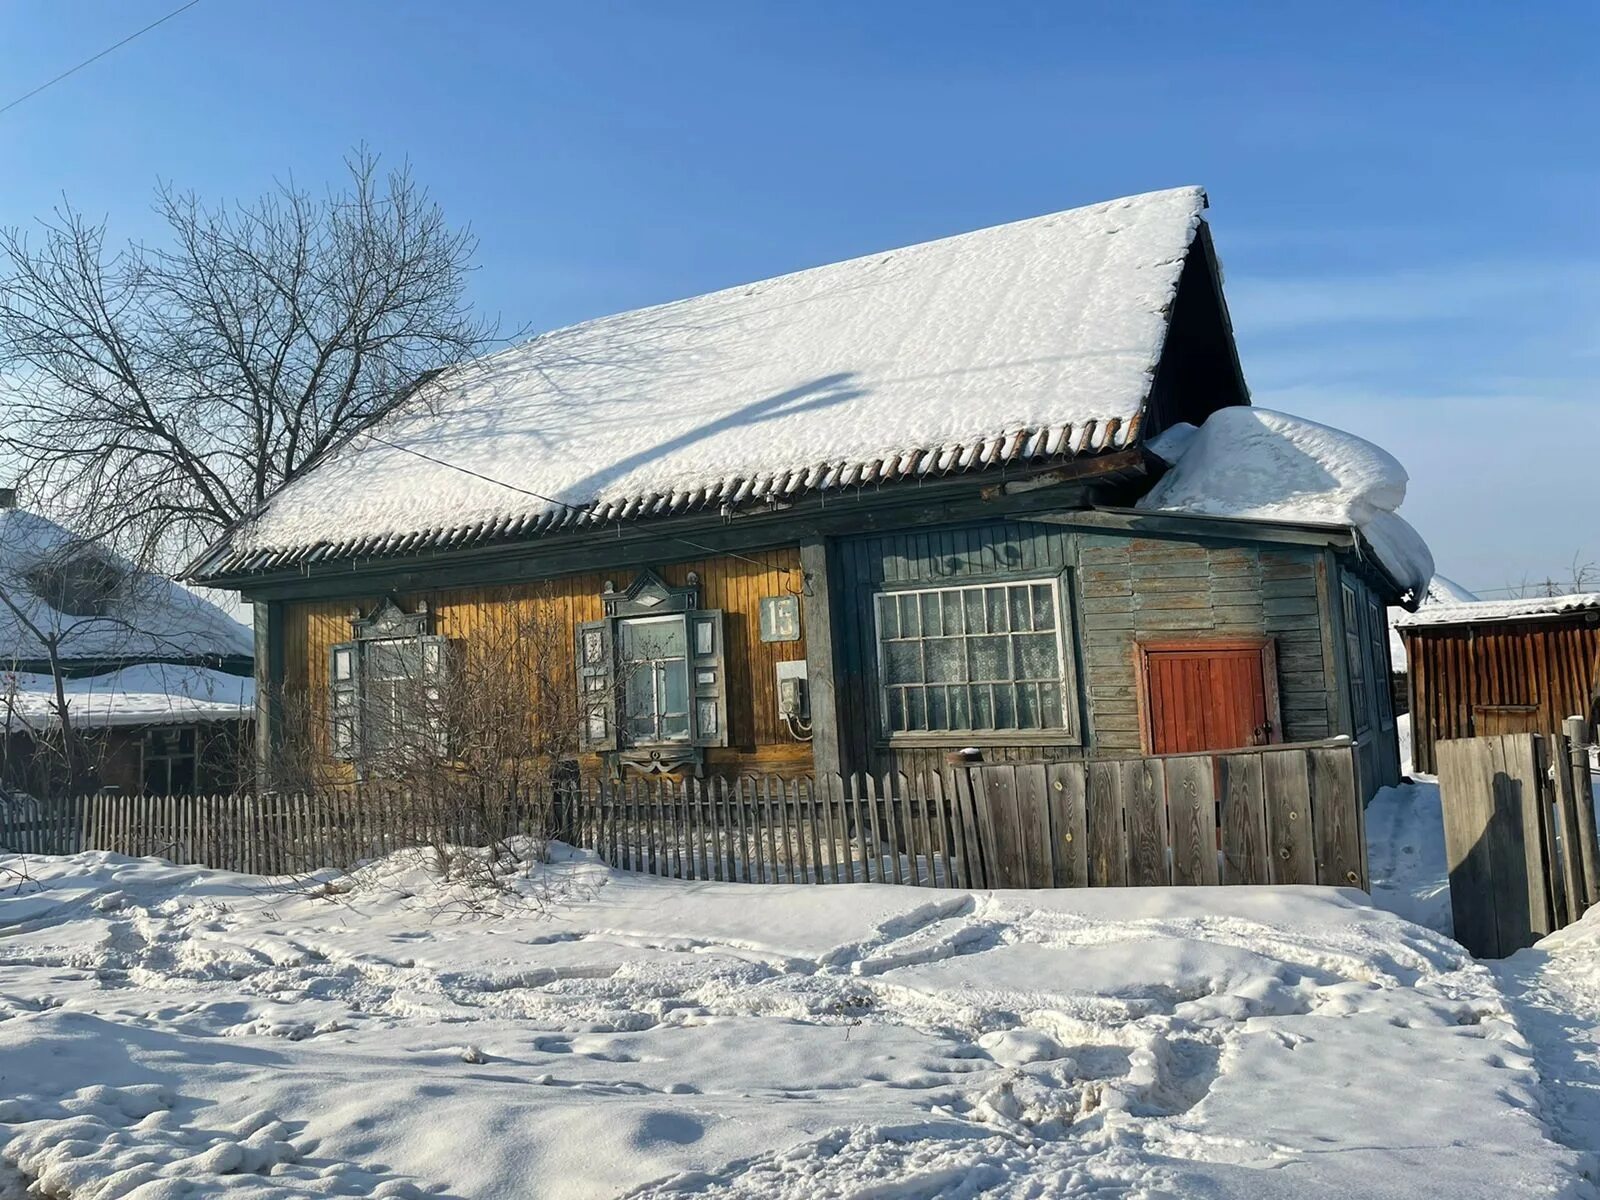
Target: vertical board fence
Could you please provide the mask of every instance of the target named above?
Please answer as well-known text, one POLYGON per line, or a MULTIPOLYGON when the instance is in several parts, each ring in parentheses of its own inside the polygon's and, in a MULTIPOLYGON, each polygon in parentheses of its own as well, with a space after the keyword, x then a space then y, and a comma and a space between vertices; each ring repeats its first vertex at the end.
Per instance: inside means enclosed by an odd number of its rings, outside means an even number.
POLYGON ((1588 907, 1600 901, 1600 846, 1596 839, 1595 801, 1584 721, 1572 717, 1560 734, 1521 733, 1441 741, 1436 745, 1455 936, 1474 956, 1503 957, 1580 918, 1588 907))
POLYGON ((0 849, 48 854, 93 849, 271 875, 353 865, 408 845, 482 845, 517 834, 550 835, 591 850, 617 868, 687 880, 754 883, 877 883, 982 889, 1255 884, 1368 885, 1356 750, 1347 742, 1262 747, 1226 753, 950 768, 945 774, 875 777, 590 780, 528 789, 495 801, 443 802, 373 792, 181 798, 110 796, 0 804, 0 849))

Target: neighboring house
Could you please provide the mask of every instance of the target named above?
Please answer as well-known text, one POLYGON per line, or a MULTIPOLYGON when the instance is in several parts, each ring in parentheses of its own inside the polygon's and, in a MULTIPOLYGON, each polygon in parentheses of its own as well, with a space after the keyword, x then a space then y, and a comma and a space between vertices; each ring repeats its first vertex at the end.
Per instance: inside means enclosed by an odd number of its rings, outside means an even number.
POLYGON ((373 436, 359 435, 279 493, 192 564, 190 579, 240 590, 255 604, 263 752, 288 734, 289 713, 306 710, 319 753, 381 771, 397 711, 420 727, 492 617, 542 615, 562 629, 561 674, 585 771, 799 772, 923 771, 965 747, 1002 759, 1187 751, 1348 735, 1361 741, 1368 792, 1399 774, 1388 695, 1385 606, 1413 601, 1433 572, 1424 546, 1395 514, 1405 473, 1377 448, 1305 421, 1249 409, 1200 190, 1188 187, 1093 206, 858 259, 563 329, 434 379, 373 436), (408 693, 394 686, 408 672, 427 684, 408 693))
MULTIPOLYGON (((1396 607, 1388 611, 1389 631, 1388 637, 1391 668, 1390 682, 1396 711, 1403 714, 1409 711, 1409 675, 1404 640, 1397 626, 1400 619, 1406 616, 1409 610, 1396 607)), ((1419 608, 1447 604, 1453 605, 1479 602, 1480 597, 1443 575, 1435 574, 1428 584, 1419 608)))
POLYGON ((16 506, 14 491, 0 488, 0 787, 44 794, 59 785, 62 700, 93 785, 136 793, 164 795, 223 790, 234 787, 255 706, 251 632, 216 607, 166 578, 139 571, 122 558, 16 506))
POLYGON ((1395 619, 1409 662, 1413 760, 1416 770, 1436 774, 1435 744, 1440 740, 1503 733, 1557 731, 1566 717, 1583 716, 1593 725, 1600 678, 1600 593, 1541 598, 1429 605, 1395 619))

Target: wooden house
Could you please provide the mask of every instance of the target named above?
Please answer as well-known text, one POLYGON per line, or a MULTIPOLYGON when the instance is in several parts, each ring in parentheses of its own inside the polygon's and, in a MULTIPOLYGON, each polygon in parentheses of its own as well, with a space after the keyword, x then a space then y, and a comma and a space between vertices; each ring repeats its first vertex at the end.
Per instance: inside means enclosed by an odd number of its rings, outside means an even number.
POLYGON ((1507 733, 1559 731, 1566 717, 1583 716, 1593 729, 1600 678, 1600 594, 1588 594, 1504 601, 1432 604, 1396 618, 1395 624, 1404 641, 1408 663, 1414 765, 1418 771, 1437 773, 1436 743, 1441 740, 1507 733))
POLYGON ((490 628, 511 619, 560 629, 562 676, 582 770, 716 774, 916 771, 960 750, 1001 761, 1183 751, 1348 736, 1361 742, 1368 790, 1397 777, 1398 753, 1388 696, 1385 605, 1411 601, 1417 588, 1350 524, 1150 511, 1135 506, 1166 469, 1151 440, 1248 402, 1200 190, 1188 187, 1079 209, 815 269, 564 329, 429 381, 407 408, 288 485, 193 564, 192 579, 241 590, 254 604, 263 756, 303 711, 320 755, 381 770, 400 671, 423 677, 411 724, 421 726, 490 628))
POLYGON ((61 733, 63 714, 76 732, 78 786, 160 796, 229 790, 237 784, 255 710, 251 632, 212 604, 163 577, 138 570, 114 553, 16 505, 14 490, 0 488, 0 793, 12 790, 46 797, 65 784, 61 733))

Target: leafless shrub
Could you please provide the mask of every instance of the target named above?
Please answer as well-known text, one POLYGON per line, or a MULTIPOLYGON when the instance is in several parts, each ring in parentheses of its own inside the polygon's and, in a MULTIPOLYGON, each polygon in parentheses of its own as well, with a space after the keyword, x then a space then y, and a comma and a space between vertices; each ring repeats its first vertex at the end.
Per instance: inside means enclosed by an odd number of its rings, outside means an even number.
MULTIPOLYGON (((276 737, 261 766, 260 781, 268 790, 343 796, 359 826, 379 833, 369 858, 401 844, 422 850, 425 863, 440 883, 441 906, 475 912, 486 904, 538 895, 528 881, 534 865, 544 862, 559 819, 556 809, 562 787, 576 778, 578 723, 570 634, 563 603, 553 589, 489 596, 474 609, 469 637, 451 638, 442 670, 423 660, 424 647, 382 646, 366 656, 355 751, 345 760, 334 755, 329 698, 320 690, 290 687, 272 698, 276 737)), ((368 870, 364 879, 382 884, 382 873, 368 870)))

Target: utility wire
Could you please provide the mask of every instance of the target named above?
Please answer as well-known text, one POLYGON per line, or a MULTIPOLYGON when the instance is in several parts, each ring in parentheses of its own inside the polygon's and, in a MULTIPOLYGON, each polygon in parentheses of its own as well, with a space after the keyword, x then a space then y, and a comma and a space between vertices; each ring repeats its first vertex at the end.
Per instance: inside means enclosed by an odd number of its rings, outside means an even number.
MULTIPOLYGON (((580 514, 588 512, 586 507, 572 504, 457 464, 387 440, 367 430, 364 436, 378 444, 440 466, 580 514)), ((707 554, 731 557, 768 570, 780 570, 792 573, 800 572, 800 568, 775 568, 773 565, 727 549, 720 549, 695 542, 681 535, 673 534, 667 538, 707 554)))
POLYGON ((201 0, 189 0, 184 4, 89 58, 79 63, 0 108, 2 114, 102 58, 176 16, 198 4, 201 0))

